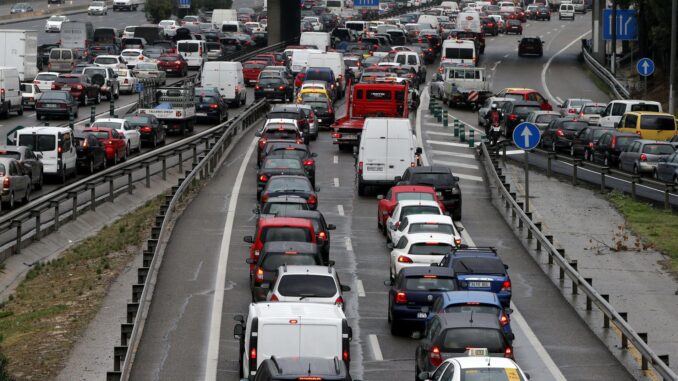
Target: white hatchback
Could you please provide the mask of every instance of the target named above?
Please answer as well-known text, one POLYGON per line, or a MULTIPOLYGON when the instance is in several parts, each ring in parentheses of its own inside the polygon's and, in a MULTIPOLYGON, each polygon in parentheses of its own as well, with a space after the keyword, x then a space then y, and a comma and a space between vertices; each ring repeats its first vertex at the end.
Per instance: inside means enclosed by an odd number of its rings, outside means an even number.
POLYGON ((426 214, 420 215, 409 215, 404 218, 398 229, 393 232, 393 242, 398 243, 403 236, 419 233, 437 233, 449 235, 449 243, 456 247, 460 247, 462 241, 459 233, 450 216, 444 215, 430 215, 426 214))
POLYGON ((135 68, 136 64, 140 62, 145 62, 146 58, 144 57, 142 49, 126 49, 122 51, 120 56, 125 60, 127 67, 131 69, 135 68))
POLYGON ((433 264, 440 263, 445 256, 450 253, 456 247, 450 243, 450 235, 438 233, 416 233, 407 235, 401 238, 396 246, 389 244, 389 248, 392 248, 390 256, 390 279, 394 280, 400 270, 407 267, 420 266, 430 266, 433 264))
POLYGON ((444 215, 438 203, 439 202, 427 200, 404 200, 397 203, 391 215, 386 222, 386 228, 387 240, 392 242, 393 232, 398 229, 405 217, 416 214, 433 215, 444 215))
POLYGON ((267 296, 267 301, 274 302, 308 302, 315 303, 334 304, 343 308, 344 304, 343 292, 350 292, 350 287, 341 284, 336 271, 333 266, 299 266, 293 265, 287 266, 283 265, 278 270, 278 276, 275 282, 272 286, 267 296))
POLYGON ((53 82, 57 79, 60 73, 56 72, 39 72, 36 76, 33 82, 41 91, 47 91, 51 90, 53 82))
POLYGON ((126 119, 112 118, 100 118, 95 120, 91 127, 106 128, 111 128, 117 130, 119 133, 124 135, 126 140, 127 140, 128 154, 133 151, 139 152, 141 148, 140 133, 136 128, 128 123, 126 119))

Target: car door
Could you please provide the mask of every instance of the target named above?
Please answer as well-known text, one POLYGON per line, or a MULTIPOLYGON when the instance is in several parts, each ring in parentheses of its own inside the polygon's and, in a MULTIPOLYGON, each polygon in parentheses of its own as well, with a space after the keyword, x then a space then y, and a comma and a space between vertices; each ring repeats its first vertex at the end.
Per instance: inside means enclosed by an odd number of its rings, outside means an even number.
POLYGON ((671 164, 677 154, 675 153, 668 157, 664 162, 660 160, 657 164, 656 172, 658 180, 667 181, 672 181, 673 167, 671 164))
POLYGON ((611 135, 608 133, 604 133, 599 139, 597 143, 594 145, 593 154, 593 161, 599 163, 597 162, 602 162, 602 158, 604 157, 606 149, 607 149, 607 145, 611 139, 611 135))
POLYGON ((572 145, 575 156, 582 152, 588 143, 589 139, 592 134, 592 128, 585 128, 578 131, 572 140, 572 145))
POLYGON ((29 186, 29 178, 27 174, 23 172, 16 161, 10 161, 9 172, 11 178, 11 182, 15 197, 16 198, 22 198, 26 191, 29 186))
POLYGON ((622 152, 620 159, 620 169, 630 171, 634 164, 636 159, 637 153, 640 149, 640 143, 636 141, 629 146, 625 152, 622 152))
POLYGON ((138 149, 140 146, 140 132, 135 127, 131 126, 128 122, 124 122, 123 126, 124 134, 129 138, 131 149, 138 149))

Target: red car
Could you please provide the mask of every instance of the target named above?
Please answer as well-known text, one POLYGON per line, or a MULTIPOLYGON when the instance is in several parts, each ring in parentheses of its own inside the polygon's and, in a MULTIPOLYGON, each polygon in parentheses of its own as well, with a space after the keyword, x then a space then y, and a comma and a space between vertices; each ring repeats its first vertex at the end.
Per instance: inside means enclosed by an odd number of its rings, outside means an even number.
POLYGON ((101 102, 100 86, 91 82, 89 76, 80 74, 61 74, 53 81, 51 89, 54 90, 62 90, 69 91, 71 95, 83 105, 87 105, 91 103, 98 104, 101 102))
POLYGON ((261 61, 265 61, 267 66, 275 66, 276 64, 276 59, 274 54, 272 53, 263 53, 257 55, 252 59, 254 60, 261 61))
MULTIPOLYGON (((259 257, 260 252, 266 242, 277 241, 306 242, 313 243, 317 243, 316 236, 311 220, 300 218, 278 217, 260 217, 258 221, 255 236, 244 236, 243 241, 250 244, 250 253, 249 257, 256 263, 259 257)), ((255 264, 250 264, 250 271, 254 270, 255 264)))
POLYGON ((378 226, 381 231, 385 233, 385 227, 386 221, 393 211, 397 203, 402 200, 430 200, 438 202, 442 211, 444 212, 445 208, 443 204, 438 198, 435 190, 433 187, 420 185, 396 185, 389 189, 389 190, 385 197, 379 197, 378 208, 378 226))
POLYGON ((515 99, 516 100, 534 101, 540 103, 542 111, 552 111, 553 109, 547 99, 542 96, 539 92, 533 89, 525 88, 505 88, 496 95, 498 97, 515 99))
POLYGON ((179 54, 163 54, 158 58, 157 63, 159 69, 165 71, 168 75, 173 74, 177 76, 185 77, 188 72, 188 65, 184 58, 179 54))
POLYGON ((525 22, 527 21, 528 14, 523 9, 519 7, 515 7, 515 18, 519 20, 524 23, 525 22))
POLYGON ((243 63, 243 73, 244 79, 246 84, 253 84, 257 82, 259 75, 267 63, 265 61, 255 60, 250 60, 243 63))
POLYGON ((518 34, 522 35, 523 30, 522 25, 520 20, 516 19, 511 19, 507 20, 506 25, 505 34, 513 33, 514 34, 518 34))
POLYGON ((84 137, 88 134, 93 134, 104 146, 105 156, 108 161, 114 165, 121 161, 127 160, 127 144, 125 136, 121 134, 116 130, 111 128, 94 127, 92 128, 84 129, 82 132, 84 137))

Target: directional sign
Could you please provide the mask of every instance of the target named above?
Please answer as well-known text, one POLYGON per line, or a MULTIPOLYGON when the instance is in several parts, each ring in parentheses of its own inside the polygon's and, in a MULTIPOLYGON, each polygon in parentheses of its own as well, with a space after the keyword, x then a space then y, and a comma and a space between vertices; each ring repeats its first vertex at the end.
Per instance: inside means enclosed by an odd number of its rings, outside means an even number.
MULTIPOLYGON (((626 10, 618 9, 616 12, 616 27, 617 31, 616 36, 617 40, 637 40, 637 15, 635 10, 626 10)), ((603 40, 612 40, 613 30, 612 9, 603 9, 603 40)))
POLYGON ((539 143, 541 137, 541 133, 538 127, 534 124, 526 122, 522 122, 516 127, 513 132, 513 140, 515 145, 520 148, 524 150, 530 150, 535 148, 539 143))
POLYGON ((353 0, 354 7, 356 8, 360 8, 364 9, 367 8, 371 8, 378 9, 379 7, 379 0, 353 0))
POLYGON ((636 67, 639 74, 644 77, 650 76, 654 73, 655 69, 655 65, 653 61, 649 58, 641 58, 638 62, 636 67))
POLYGON ((144 91, 144 87, 143 83, 138 82, 135 86, 135 91, 138 93, 140 93, 144 91))
POLYGON ((191 6, 191 0, 177 0, 177 7, 180 9, 189 9, 191 6))

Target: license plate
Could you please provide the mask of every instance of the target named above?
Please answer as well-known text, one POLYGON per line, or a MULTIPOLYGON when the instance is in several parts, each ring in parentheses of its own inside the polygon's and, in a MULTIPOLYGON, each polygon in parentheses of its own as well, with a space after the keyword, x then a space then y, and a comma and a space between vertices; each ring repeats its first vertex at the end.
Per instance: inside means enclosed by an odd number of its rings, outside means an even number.
POLYGON ((167 69, 168 72, 172 72, 175 70, 173 69, 167 69))
POLYGON ((69 86, 65 86, 61 88, 63 89, 62 90, 70 91, 71 89, 71 87, 69 86))
POLYGON ((263 90, 266 92, 272 92, 275 90, 271 88, 267 88, 263 90))
POLYGON ((442 192, 438 191, 437 190, 436 194, 439 198, 440 197, 444 194, 442 192))
POLYGON ((322 123, 322 119, 318 119, 318 123, 322 123))
POLYGON ((206 117, 207 115, 207 113, 201 113, 200 112, 196 113, 196 116, 199 117, 206 117))
POLYGON ((469 287, 474 288, 489 288, 490 286, 490 282, 475 281, 471 281, 470 283, 469 281, 469 287))
POLYGON ((367 165, 366 168, 367 171, 383 171, 383 165, 367 165))
POLYGON ((422 319, 428 318, 427 317, 427 313, 425 312, 418 312, 417 314, 417 318, 422 319))
POLYGON ((345 140, 356 140, 358 139, 357 135, 348 134, 346 135, 342 135, 342 138, 345 140))
POLYGON ((45 104, 44 106, 47 108, 55 108, 58 106, 55 104, 45 104))

